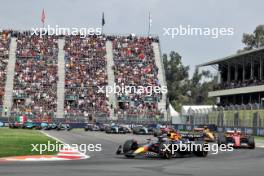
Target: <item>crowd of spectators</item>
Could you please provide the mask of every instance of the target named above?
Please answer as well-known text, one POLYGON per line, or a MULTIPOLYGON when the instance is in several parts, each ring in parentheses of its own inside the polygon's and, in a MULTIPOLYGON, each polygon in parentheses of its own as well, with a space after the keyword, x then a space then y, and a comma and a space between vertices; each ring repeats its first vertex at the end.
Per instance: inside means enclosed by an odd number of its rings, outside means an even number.
POLYGON ((255 86, 262 85, 264 84, 264 80, 259 80, 255 78, 251 78, 253 79, 244 80, 246 81, 237 80, 233 80, 229 82, 226 81, 226 82, 221 83, 214 86, 214 90, 217 90, 230 89, 244 87, 251 86, 255 86))
POLYGON ((35 118, 44 117, 48 117, 53 116, 57 109, 57 86, 58 76, 57 74, 58 70, 57 66, 58 58, 58 38, 55 36, 43 36, 41 37, 33 35, 29 35, 26 33, 16 33, 17 39, 16 61, 15 70, 14 82, 13 95, 13 100, 12 113, 17 114, 25 113, 29 115, 33 115, 35 118))
MULTIPOLYGON (((82 116, 96 115, 101 113, 109 115, 109 109, 114 107, 108 103, 107 93, 98 92, 98 86, 102 87, 108 85, 107 74, 106 41, 111 40, 113 44, 113 54, 114 64, 113 69, 115 77, 115 84, 121 87, 126 86, 161 87, 157 75, 159 70, 155 63, 155 59, 152 42, 158 40, 150 37, 122 36, 102 36, 88 36, 84 38, 77 36, 65 36, 65 96, 64 107, 65 115, 82 116)), ((12 31, 11 35, 17 38, 16 60, 15 69, 13 93, 13 101, 11 113, 32 115, 36 118, 44 118, 54 116, 57 109, 58 53, 58 36, 41 36, 31 35, 29 31, 24 32, 12 31)), ((162 95, 153 91, 150 96, 148 92, 139 93, 135 92, 127 93, 121 93, 115 94, 119 105, 114 110, 116 115, 144 115, 146 114, 153 117, 160 114, 158 107, 158 103, 162 95)), ((0 39, 0 107, 2 104, 2 98, 4 94, 4 87, 6 76, 6 70, 10 41, 10 34, 11 33, 0 32, 0 39)))
POLYGON ((240 104, 241 105, 237 104, 221 105, 214 109, 216 111, 231 110, 251 110, 264 109, 263 105, 260 105, 262 104, 256 102, 256 103, 240 104))
MULTIPOLYGON (((120 36, 112 37, 113 47, 114 67, 113 67, 115 78, 115 82, 119 87, 128 86, 133 86, 137 87, 141 86, 145 87, 150 86, 160 86, 157 76, 158 72, 158 68, 155 63, 154 51, 153 50, 152 43, 154 39, 150 37, 138 37, 129 35, 131 36, 120 36)), ((146 92, 142 93, 134 92, 129 93, 122 93, 116 94, 118 102, 123 102, 121 107, 119 105, 115 111, 116 114, 124 113, 130 115, 137 115, 148 114, 153 116, 159 113, 158 108, 158 102, 161 97, 160 93, 158 94, 152 91, 151 95, 147 95, 146 92)))
POLYGON ((10 35, 8 31, 1 31, 0 34, 0 107, 4 106, 3 105, 3 101, 5 86, 6 76, 6 72, 8 61, 9 50, 10 42, 10 35))
POLYGON ((109 114, 108 99, 105 93, 98 92, 98 86, 102 87, 107 85, 107 61, 105 56, 106 54, 106 36, 89 36, 82 38, 79 36, 67 36, 64 49, 65 49, 65 101, 64 105, 65 115, 82 116, 88 116, 102 113, 105 114, 109 114))

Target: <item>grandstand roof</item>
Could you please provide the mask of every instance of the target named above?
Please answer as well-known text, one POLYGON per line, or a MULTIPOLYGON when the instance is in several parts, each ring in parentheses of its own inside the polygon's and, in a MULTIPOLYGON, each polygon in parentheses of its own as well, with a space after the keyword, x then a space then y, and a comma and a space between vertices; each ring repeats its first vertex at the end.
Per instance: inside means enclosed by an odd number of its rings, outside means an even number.
POLYGON ((261 47, 261 48, 249 50, 250 51, 245 51, 235 54, 222 58, 211 61, 201 64, 197 65, 199 67, 207 66, 212 65, 218 64, 225 61, 237 58, 245 55, 252 54, 253 54, 260 51, 264 50, 264 47, 261 47))
POLYGON ((181 115, 190 115, 190 113, 209 113, 214 107, 214 105, 183 105, 181 109, 181 115))

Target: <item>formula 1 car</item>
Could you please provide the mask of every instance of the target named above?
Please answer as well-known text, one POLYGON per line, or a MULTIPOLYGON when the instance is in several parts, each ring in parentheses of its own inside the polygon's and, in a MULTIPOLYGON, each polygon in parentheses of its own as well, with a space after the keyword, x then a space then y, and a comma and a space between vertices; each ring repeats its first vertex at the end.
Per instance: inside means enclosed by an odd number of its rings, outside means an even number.
POLYGON ((183 150, 182 151, 180 147, 174 147, 174 145, 180 146, 180 144, 184 144, 186 146, 190 146, 194 144, 194 143, 187 140, 170 140, 166 137, 162 137, 160 136, 157 141, 151 141, 149 138, 147 143, 140 144, 135 140, 134 139, 125 141, 124 146, 120 145, 117 150, 116 153, 118 155, 122 154, 126 156, 128 158, 133 158, 137 156, 148 157, 160 158, 165 159, 170 159, 173 157, 183 157, 189 155, 194 155, 200 157, 206 157, 208 153, 209 152, 205 150, 205 145, 207 144, 203 141, 196 141, 195 143, 200 145, 193 150, 192 151, 191 147, 187 150, 183 150))
POLYGON ((112 126, 108 126, 105 128, 105 132, 108 133, 121 134, 125 134, 130 132, 129 129, 128 129, 125 127, 118 125, 114 125, 112 126))
POLYGON ((98 126, 100 131, 105 131, 105 129, 106 125, 101 123, 97 124, 97 126, 98 126))
POLYGON ((253 149, 255 148, 255 144, 254 137, 241 132, 242 131, 238 131, 234 130, 235 131, 228 131, 225 133, 219 134, 218 139, 218 145, 225 144, 225 145, 229 144, 233 144, 233 147, 236 148, 246 148, 253 149))
POLYGON ((42 122, 41 125, 40 125, 43 130, 53 130, 57 129, 58 125, 54 123, 50 123, 52 124, 46 122, 42 122))
POLYGON ((9 124, 9 128, 15 128, 30 129, 40 129, 40 125, 37 124, 33 122, 28 122, 22 123, 14 122, 16 123, 11 123, 9 124))
POLYGON ((13 123, 9 123, 9 128, 24 128, 24 124, 22 123, 15 122, 13 123))
POLYGON ((193 133, 197 134, 201 134, 203 139, 208 142, 215 142, 216 138, 215 134, 211 131, 209 129, 206 125, 205 127, 201 128, 195 128, 193 129, 193 133))
POLYGON ((149 127, 150 128, 148 128, 144 126, 140 125, 141 126, 137 126, 132 129, 133 134, 142 135, 150 135, 154 133, 154 129, 149 127))
POLYGON ((84 128, 85 131, 100 131, 100 127, 98 125, 94 124, 87 124, 84 128))
POLYGON ((23 124, 21 123, 16 122, 12 123, 9 123, 9 128, 23 128, 23 124))
POLYGON ((56 130, 57 128, 57 131, 63 130, 70 131, 72 129, 69 124, 65 123, 61 123, 57 126, 56 130))
POLYGON ((37 125, 35 123, 31 122, 28 122, 24 123, 22 128, 25 129, 34 129, 37 125))
POLYGON ((171 127, 159 127, 161 128, 157 128, 153 130, 153 135, 156 137, 160 136, 164 134, 167 134, 171 132, 175 131, 175 129, 171 127))

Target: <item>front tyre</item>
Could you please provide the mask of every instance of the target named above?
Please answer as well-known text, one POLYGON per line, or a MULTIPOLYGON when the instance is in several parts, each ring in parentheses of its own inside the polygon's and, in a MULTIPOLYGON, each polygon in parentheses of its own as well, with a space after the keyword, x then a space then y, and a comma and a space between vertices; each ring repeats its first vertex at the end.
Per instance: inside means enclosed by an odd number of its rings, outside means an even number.
POLYGON ((248 139, 248 143, 249 149, 255 149, 255 143, 253 135, 252 137, 251 135, 248 139))
POLYGON ((123 146, 123 151, 124 155, 128 158, 134 158, 135 156, 131 154, 138 148, 138 143, 136 141, 132 140, 128 140, 126 141, 125 142, 123 146))

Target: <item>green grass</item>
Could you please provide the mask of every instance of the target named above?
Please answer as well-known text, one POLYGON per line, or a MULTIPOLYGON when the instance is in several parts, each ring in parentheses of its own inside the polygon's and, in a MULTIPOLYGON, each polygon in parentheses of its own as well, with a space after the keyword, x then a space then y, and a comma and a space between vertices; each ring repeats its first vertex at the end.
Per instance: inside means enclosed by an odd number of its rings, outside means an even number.
MULTIPOLYGON (((31 151, 33 148, 31 144, 47 144, 49 140, 51 144, 55 144, 57 142, 56 141, 46 136, 39 131, 35 130, 22 129, 18 129, 0 128, 0 157, 15 156, 36 155, 40 155, 40 153, 36 151, 31 151)), ((46 151, 41 154, 49 155, 58 153, 56 152, 58 151, 51 151, 53 152, 46 151)))
POLYGON ((259 141, 264 141, 264 136, 254 136, 255 139, 259 141))

